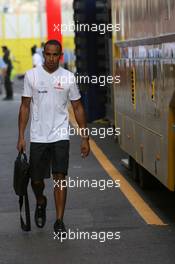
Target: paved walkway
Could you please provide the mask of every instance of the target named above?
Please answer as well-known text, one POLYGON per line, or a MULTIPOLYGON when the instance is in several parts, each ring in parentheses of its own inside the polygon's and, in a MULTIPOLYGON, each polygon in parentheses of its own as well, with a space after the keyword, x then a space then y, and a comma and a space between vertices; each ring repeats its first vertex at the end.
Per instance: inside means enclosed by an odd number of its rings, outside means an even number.
MULTIPOLYGON (((38 229, 35 225, 33 219, 35 204, 34 196, 29 186, 29 190, 32 224, 32 230, 29 234, 21 231, 19 225, 18 200, 12 188, 13 172, 13 164, 17 153, 16 149, 17 131, 17 117, 20 101, 20 91, 21 83, 16 83, 15 90, 15 101, 4 101, 0 100, 0 264, 44 264, 53 263, 76 264, 93 264, 97 263, 102 264, 171 264, 175 263, 175 231, 174 224, 171 223, 167 226, 157 226, 147 225, 144 221, 118 188, 108 188, 101 192, 98 188, 69 188, 67 203, 65 214, 65 221, 66 227, 77 234, 81 231, 87 232, 91 236, 92 232, 96 232, 97 236, 93 236, 93 239, 84 239, 67 240, 62 243, 53 235, 53 224, 55 220, 55 215, 53 195, 53 183, 51 179, 46 182, 46 188, 45 192, 48 198, 47 217, 47 225, 42 229, 38 229), (105 232, 105 237, 110 231, 110 238, 112 233, 119 232, 121 236, 120 240, 114 239, 108 239, 104 242, 99 242, 104 240, 104 233, 101 232, 105 232)), ((109 177, 92 153, 87 159, 82 161, 79 151, 80 138, 76 136, 71 139, 71 147, 69 176, 72 179, 106 180, 110 179, 109 177)), ((112 138, 102 141, 97 140, 97 144, 101 147, 113 164, 121 170, 127 177, 127 173, 119 164, 121 152, 112 138)))

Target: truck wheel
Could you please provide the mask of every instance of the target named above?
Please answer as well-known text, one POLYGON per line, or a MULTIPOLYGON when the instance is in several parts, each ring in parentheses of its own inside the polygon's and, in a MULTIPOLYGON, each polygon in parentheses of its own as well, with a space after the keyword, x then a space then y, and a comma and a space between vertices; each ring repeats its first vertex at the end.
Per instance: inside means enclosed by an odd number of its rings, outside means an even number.
POLYGON ((144 168, 140 165, 138 166, 139 176, 139 184, 142 189, 147 189, 151 187, 151 176, 149 172, 144 168))
POLYGON ((139 167, 138 169, 139 166, 137 162, 136 163, 135 159, 133 159, 130 155, 129 160, 129 164, 131 172, 132 177, 134 181, 138 182, 139 180, 139 167))

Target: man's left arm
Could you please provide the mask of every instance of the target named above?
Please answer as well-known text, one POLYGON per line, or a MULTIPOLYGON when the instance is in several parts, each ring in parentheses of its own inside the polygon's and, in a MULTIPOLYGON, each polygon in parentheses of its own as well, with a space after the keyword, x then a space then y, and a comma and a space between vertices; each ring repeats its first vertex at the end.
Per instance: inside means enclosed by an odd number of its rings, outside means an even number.
POLYGON ((83 158, 87 157, 90 151, 89 138, 89 134, 87 132, 86 118, 84 109, 80 99, 79 100, 71 101, 71 102, 73 109, 76 121, 77 121, 78 125, 81 130, 81 154, 83 158))

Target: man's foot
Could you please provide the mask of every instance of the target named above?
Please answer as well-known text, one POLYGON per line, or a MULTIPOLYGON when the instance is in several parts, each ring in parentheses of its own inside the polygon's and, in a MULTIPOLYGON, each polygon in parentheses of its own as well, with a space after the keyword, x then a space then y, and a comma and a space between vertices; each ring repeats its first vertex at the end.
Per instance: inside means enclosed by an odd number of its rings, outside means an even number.
POLYGON ((36 204, 35 215, 35 222, 37 226, 37 227, 42 228, 43 228, 46 222, 46 214, 47 198, 44 196, 43 195, 44 201, 42 204, 37 204, 39 203, 36 204))
POLYGON ((62 235, 62 237, 65 237, 67 232, 64 224, 62 220, 58 219, 57 219, 54 225, 54 230, 55 234, 59 236, 62 235))
POLYGON ((9 100, 13 100, 13 97, 7 97, 3 98, 4 101, 9 100))

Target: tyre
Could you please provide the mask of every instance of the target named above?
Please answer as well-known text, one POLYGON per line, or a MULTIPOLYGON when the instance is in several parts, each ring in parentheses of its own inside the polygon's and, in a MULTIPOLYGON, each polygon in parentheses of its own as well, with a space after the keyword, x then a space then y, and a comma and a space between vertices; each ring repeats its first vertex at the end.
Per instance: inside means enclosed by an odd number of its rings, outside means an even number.
POLYGON ((131 172, 132 177, 134 181, 138 182, 139 180, 139 167, 138 169, 139 166, 137 162, 136 163, 135 159, 133 159, 130 155, 129 160, 129 165, 131 172))
POLYGON ((139 180, 139 184, 142 189, 150 189, 152 184, 152 178, 149 172, 144 168, 140 165, 138 165, 138 169, 139 173, 138 172, 139 180))

